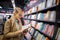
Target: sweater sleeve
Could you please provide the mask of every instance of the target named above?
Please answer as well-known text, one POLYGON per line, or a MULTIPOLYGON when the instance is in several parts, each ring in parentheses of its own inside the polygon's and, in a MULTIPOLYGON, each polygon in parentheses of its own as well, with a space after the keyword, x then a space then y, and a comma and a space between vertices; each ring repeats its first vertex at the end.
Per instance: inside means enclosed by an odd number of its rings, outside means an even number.
POLYGON ((4 34, 6 38, 9 38, 18 36, 20 33, 14 32, 10 32, 10 23, 11 25, 10 21, 6 21, 4 29, 4 34))

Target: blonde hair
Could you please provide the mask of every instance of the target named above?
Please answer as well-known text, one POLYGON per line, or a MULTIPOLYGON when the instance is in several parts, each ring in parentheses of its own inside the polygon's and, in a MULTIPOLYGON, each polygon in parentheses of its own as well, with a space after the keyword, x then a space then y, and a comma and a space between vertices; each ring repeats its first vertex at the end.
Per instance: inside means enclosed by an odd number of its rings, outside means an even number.
POLYGON ((23 12, 23 10, 21 8, 17 7, 16 7, 13 13, 18 14, 18 13, 22 14, 23 12))

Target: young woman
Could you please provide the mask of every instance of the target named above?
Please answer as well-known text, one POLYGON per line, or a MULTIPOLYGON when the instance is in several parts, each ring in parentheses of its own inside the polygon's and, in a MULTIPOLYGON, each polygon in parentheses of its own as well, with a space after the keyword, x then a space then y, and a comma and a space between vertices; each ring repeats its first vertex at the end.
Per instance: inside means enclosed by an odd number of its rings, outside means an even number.
POLYGON ((24 13, 22 9, 17 7, 16 7, 13 13, 14 14, 11 18, 6 21, 4 29, 4 38, 2 39, 7 40, 23 40, 24 34, 26 33, 23 33, 22 26, 20 18, 21 18, 23 13, 24 13))

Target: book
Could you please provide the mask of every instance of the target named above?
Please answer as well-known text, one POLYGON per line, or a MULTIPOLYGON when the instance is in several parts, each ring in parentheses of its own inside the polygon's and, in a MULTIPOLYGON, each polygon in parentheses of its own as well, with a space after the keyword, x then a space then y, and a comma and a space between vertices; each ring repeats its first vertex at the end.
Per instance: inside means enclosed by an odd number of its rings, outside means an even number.
POLYGON ((44 36, 43 35, 42 40, 45 40, 47 38, 44 36))
POLYGON ((45 14, 43 13, 41 13, 40 20, 44 20, 45 14))
POLYGON ((59 5, 60 4, 60 0, 57 0, 57 5, 59 5))
POLYGON ((43 27, 42 32, 45 33, 46 29, 46 24, 44 24, 43 27))
POLYGON ((53 5, 56 5, 56 1, 58 0, 53 0, 53 5))
POLYGON ((3 22, 4 15, 0 15, 0 24, 4 23, 3 22))
POLYGON ((31 40, 32 36, 27 32, 28 33, 24 36, 28 39, 26 40, 31 40))
POLYGON ((60 39, 60 28, 58 28, 56 37, 54 38, 58 40, 60 39))
POLYGON ((37 20, 38 14, 37 12, 35 19, 37 20))
POLYGON ((32 13, 36 12, 36 7, 33 7, 32 9, 32 13))
POLYGON ((27 19, 28 17, 29 16, 25 16, 23 17, 27 19))
POLYGON ((29 14, 28 19, 31 19, 31 15, 30 16, 29 14))
POLYGON ((56 11, 51 11, 50 16, 49 22, 50 21, 51 21, 55 22, 56 16, 56 11))
POLYGON ((39 24, 38 22, 35 28, 41 31, 43 27, 43 23, 41 21, 39 24))
POLYGON ((28 30, 29 33, 30 31, 32 28, 33 27, 29 27, 28 30))
POLYGON ((35 14, 31 16, 31 19, 36 19, 36 16, 38 15, 35 14))
POLYGON ((28 10, 28 14, 30 14, 30 10, 28 10))
POLYGON ((31 24, 34 28, 36 25, 36 21, 31 21, 31 24))
POLYGON ((34 31, 33 27, 30 31, 30 34, 33 35, 34 31))
POLYGON ((46 5, 46 0, 42 0, 44 1, 40 4, 42 5, 41 8, 42 10, 45 9, 46 5))
POLYGON ((46 40, 49 40, 48 36, 47 38, 46 36, 46 40))
POLYGON ((28 13, 28 11, 23 14, 25 15, 29 14, 28 13))
POLYGON ((36 31, 33 37, 36 38, 39 32, 37 31, 36 31))
POLYGON ((40 10, 42 10, 42 3, 38 4, 40 5, 40 10))
POLYGON ((45 34, 49 35, 47 34, 49 29, 47 28, 49 28, 49 24, 48 25, 47 23, 46 28, 45 34))
POLYGON ((51 29, 50 36, 53 37, 54 31, 54 25, 50 25, 52 26, 51 29))
POLYGON ((30 15, 32 12, 32 7, 30 10, 30 15))
POLYGON ((46 34, 48 33, 49 24, 44 24, 44 26, 42 32, 46 34))
POLYGON ((47 11, 47 13, 44 18, 45 21, 49 21, 50 15, 50 11, 47 11))
POLYGON ((39 4, 37 5, 38 9, 35 11, 40 11, 40 5, 39 4))
POLYGON ((39 33, 38 32, 38 37, 37 35, 36 40, 42 40, 43 35, 39 33))
POLYGON ((39 20, 41 15, 41 13, 39 13, 37 17, 37 20, 39 20))
POLYGON ((24 20, 24 25, 27 25, 28 24, 28 20, 24 20))
POLYGON ((53 5, 53 0, 47 0, 47 8, 53 6, 52 3, 53 5))
POLYGON ((26 30, 28 30, 29 26, 30 27, 32 26, 29 24, 27 25, 22 26, 22 30, 28 29, 26 30))

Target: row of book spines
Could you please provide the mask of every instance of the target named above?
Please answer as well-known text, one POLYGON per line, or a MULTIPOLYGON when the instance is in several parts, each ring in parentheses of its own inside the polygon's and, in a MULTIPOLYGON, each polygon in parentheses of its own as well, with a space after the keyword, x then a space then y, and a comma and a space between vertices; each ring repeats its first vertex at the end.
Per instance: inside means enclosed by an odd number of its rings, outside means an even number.
MULTIPOLYGON (((41 25, 40 23, 38 24, 36 24, 35 29, 37 29, 42 32, 52 37, 54 32, 54 25, 44 24, 41 25)), ((30 32, 31 30, 32 28, 30 28, 30 32)), ((32 30, 32 31, 33 31, 34 30, 32 30)))
POLYGON ((56 11, 48 11, 48 12, 44 14, 42 13, 32 15, 26 16, 25 17, 25 18, 30 19, 35 19, 40 20, 51 21, 55 21, 56 17, 56 11))
MULTIPOLYGON (((32 8, 27 12, 25 13, 28 14, 33 13, 33 10, 36 11, 36 12, 41 10, 42 9, 38 6, 41 6, 41 4, 44 5, 46 4, 43 4, 45 2, 41 3, 37 6, 38 7, 32 8)), ((57 6, 60 2, 59 0, 51 0, 52 1, 54 2, 52 3, 57 3, 57 6)), ((47 0, 48 4, 47 2, 47 4, 50 8, 49 4, 51 4, 50 1, 50 0, 47 0), (48 2, 48 1, 49 1, 50 2, 48 2)), ((45 9, 45 6, 44 7, 45 9)))
POLYGON ((43 25, 38 27, 38 24, 37 26, 36 29, 40 30, 42 32, 52 37, 54 32, 54 26, 52 25, 52 27, 47 24, 47 25, 44 25, 44 26, 43 25), (38 27, 38 28, 37 27, 38 27), (50 29, 50 30, 49 30, 50 29))
POLYGON ((43 35, 39 33, 35 39, 38 40, 49 40, 49 38, 44 36, 43 35))
POLYGON ((37 40, 48 40, 50 39, 37 31, 36 30, 33 36, 33 38, 35 38, 37 40))

